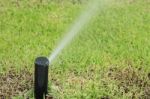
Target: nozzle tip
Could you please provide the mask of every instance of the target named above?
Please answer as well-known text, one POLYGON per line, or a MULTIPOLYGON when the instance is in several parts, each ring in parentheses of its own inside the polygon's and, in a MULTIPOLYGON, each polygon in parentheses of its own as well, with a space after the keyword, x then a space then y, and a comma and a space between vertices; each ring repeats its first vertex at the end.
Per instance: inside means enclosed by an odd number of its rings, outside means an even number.
POLYGON ((47 57, 37 57, 35 60, 35 64, 37 64, 39 66, 48 66, 49 65, 49 61, 47 57))

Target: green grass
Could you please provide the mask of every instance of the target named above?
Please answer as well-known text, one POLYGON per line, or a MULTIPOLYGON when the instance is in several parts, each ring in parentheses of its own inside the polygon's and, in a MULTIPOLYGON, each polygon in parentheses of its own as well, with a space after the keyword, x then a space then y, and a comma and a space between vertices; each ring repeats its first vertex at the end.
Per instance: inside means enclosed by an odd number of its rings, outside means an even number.
MULTIPOLYGON (((49 93, 53 95, 57 99, 97 99, 103 96, 107 96, 107 95, 113 99, 130 99, 130 94, 124 94, 122 95, 120 90, 116 87, 117 85, 115 81, 107 80, 104 76, 108 68, 113 67, 123 68, 131 65, 135 68, 142 67, 144 72, 147 73, 150 71, 150 27, 150 8, 149 6, 150 2, 147 0, 122 0, 124 1, 115 0, 111 5, 100 11, 98 15, 94 17, 94 18, 87 27, 82 30, 80 34, 77 38, 73 40, 72 44, 65 48, 59 57, 50 68, 49 79, 50 84, 49 87, 49 93), (107 87, 104 87, 103 80, 107 82, 107 87)), ((15 67, 17 72, 22 68, 28 67, 32 72, 34 68, 33 64, 34 60, 37 56, 48 56, 56 46, 63 35, 70 25, 80 13, 81 9, 86 5, 78 3, 74 4, 68 1, 57 2, 55 1, 48 3, 33 2, 34 0, 29 1, 31 2, 23 1, 18 1, 18 3, 13 3, 9 1, 2 0, 0 3, 0 44, 0 72, 3 73, 7 72, 7 69, 11 67, 15 67)))

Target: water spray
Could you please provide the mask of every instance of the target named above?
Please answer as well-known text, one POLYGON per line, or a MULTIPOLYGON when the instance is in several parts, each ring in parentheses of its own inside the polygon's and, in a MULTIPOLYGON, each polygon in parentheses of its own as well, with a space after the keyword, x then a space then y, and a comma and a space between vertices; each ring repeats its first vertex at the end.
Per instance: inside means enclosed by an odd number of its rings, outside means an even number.
POLYGON ((105 3, 104 2, 108 0, 95 0, 91 2, 90 2, 88 6, 87 7, 86 11, 85 11, 77 18, 72 26, 68 31, 64 37, 60 42, 60 43, 48 58, 44 57, 40 57, 36 58, 35 63, 35 72, 34 89, 34 93, 35 99, 44 99, 44 97, 46 98, 48 83, 48 71, 49 63, 52 63, 53 61, 59 54, 71 41, 81 30, 90 20, 93 17, 91 16, 95 16, 95 13, 96 15, 98 8, 99 10, 99 3, 100 5, 100 6, 104 6, 105 3))
POLYGON ((91 2, 89 2, 86 8, 82 13, 73 23, 73 25, 72 25, 64 36, 64 37, 53 51, 48 58, 51 64, 53 61, 60 53, 72 40, 73 38, 77 36, 78 32, 79 34, 80 32, 90 21, 92 17, 96 15, 99 9, 103 7, 106 3, 107 0, 91 0, 91 2))

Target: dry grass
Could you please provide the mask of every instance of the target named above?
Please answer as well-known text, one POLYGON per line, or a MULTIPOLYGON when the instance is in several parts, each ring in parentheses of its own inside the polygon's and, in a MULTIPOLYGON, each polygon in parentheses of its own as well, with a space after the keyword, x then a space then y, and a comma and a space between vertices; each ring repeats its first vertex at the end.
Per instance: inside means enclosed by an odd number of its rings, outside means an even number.
POLYGON ((108 73, 107 74, 108 79, 111 80, 115 81, 117 86, 118 86, 118 90, 120 91, 122 95, 126 95, 127 96, 131 99, 149 99, 150 97, 150 79, 148 75, 150 75, 145 73, 144 72, 142 68, 137 69, 133 67, 129 66, 130 67, 122 68, 123 69, 117 68, 110 68, 108 73))
POLYGON ((12 96, 22 95, 32 88, 33 82, 33 77, 31 73, 27 70, 21 70, 20 73, 17 73, 16 70, 15 71, 13 67, 12 69, 7 72, 8 73, 2 74, 1 73, 0 80, 0 86, 1 84, 0 91, 0 99, 6 99, 14 97, 12 96))

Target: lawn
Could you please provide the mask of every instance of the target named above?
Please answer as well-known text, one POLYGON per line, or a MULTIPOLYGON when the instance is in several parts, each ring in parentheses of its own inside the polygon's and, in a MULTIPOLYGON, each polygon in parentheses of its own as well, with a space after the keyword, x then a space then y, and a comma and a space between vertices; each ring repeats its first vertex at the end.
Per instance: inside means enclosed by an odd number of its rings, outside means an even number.
MULTIPOLYGON (((110 5, 101 9, 98 13, 82 30, 76 38, 72 41, 70 45, 66 47, 55 61, 49 66, 49 95, 57 99, 150 99, 150 22, 150 0, 114 0, 108 4, 110 5)), ((14 99, 21 99, 25 97, 29 97, 32 99, 33 95, 33 80, 32 82, 34 67, 34 61, 37 56, 49 56, 62 38, 65 33, 69 28, 77 17, 79 16, 86 5, 86 0, 79 2, 72 0, 34 0, 26 1, 28 0, 1 0, 0 3, 0 87, 0 98, 5 97, 14 97, 14 99)))

